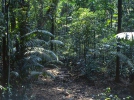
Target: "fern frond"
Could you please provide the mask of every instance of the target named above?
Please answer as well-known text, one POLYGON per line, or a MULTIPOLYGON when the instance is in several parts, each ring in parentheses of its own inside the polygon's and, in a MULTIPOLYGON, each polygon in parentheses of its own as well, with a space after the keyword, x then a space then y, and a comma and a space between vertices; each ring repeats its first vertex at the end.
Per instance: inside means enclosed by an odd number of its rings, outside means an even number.
POLYGON ((58 61, 58 58, 55 53, 49 50, 45 50, 45 52, 47 52, 51 57, 52 58, 58 61))
POLYGON ((38 78, 38 76, 42 74, 42 72, 36 71, 30 71, 29 76, 28 78, 34 80, 32 79, 37 80, 38 78))
POLYGON ((33 55, 29 55, 31 56, 25 57, 26 61, 34 61, 35 62, 42 61, 42 60, 39 56, 33 55))
POLYGON ((37 55, 32 55, 27 57, 25 57, 22 61, 21 59, 22 62, 20 63, 23 63, 23 69, 24 69, 27 68, 25 69, 30 68, 41 67, 45 67, 38 62, 42 60, 41 58, 36 56, 37 55))
POLYGON ((42 47, 29 47, 30 50, 39 51, 43 52, 45 49, 42 47))
POLYGON ((44 60, 45 59, 47 61, 51 61, 52 59, 50 55, 48 53, 40 51, 28 51, 24 54, 27 55, 34 55, 39 57, 43 59, 44 60))
POLYGON ((58 68, 58 66, 54 64, 45 64, 44 66, 48 68, 58 68))
POLYGON ((32 70, 38 68, 43 68, 44 66, 37 62, 36 62, 30 61, 32 62, 27 62, 24 64, 22 69, 29 69, 30 68, 32 70))
POLYGON ((41 74, 49 75, 51 78, 55 79, 55 76, 51 73, 49 71, 45 70, 44 72, 35 71, 31 71, 30 73, 30 77, 34 77, 35 76, 36 77, 40 75, 41 74))
POLYGON ((35 71, 31 71, 30 74, 30 76, 33 76, 42 74, 42 72, 35 71))
POLYGON ((31 39, 31 40, 27 42, 24 44, 26 47, 30 47, 41 46, 43 44, 47 44, 47 42, 43 40, 37 39, 31 39))
POLYGON ((129 58, 123 54, 119 52, 112 52, 112 54, 118 55, 122 60, 127 62, 128 65, 132 68, 134 68, 133 64, 129 58))
POLYGON ((127 60, 128 65, 133 69, 134 69, 133 63, 129 60, 127 60))
MULTIPOLYGON (((45 54, 49 56, 50 58, 58 61, 58 57, 56 55, 53 51, 47 50, 43 48, 36 47, 34 47, 30 49, 33 49, 31 52, 37 52, 41 53, 42 55, 45 54)), ((26 53, 30 52, 30 51, 29 51, 26 53)))
POLYGON ((123 54, 119 52, 117 54, 122 60, 127 61, 129 58, 123 54))
POLYGON ((47 64, 54 64, 63 65, 63 62, 62 62, 58 60, 59 61, 55 60, 53 60, 46 63, 47 64))
POLYGON ((64 45, 65 44, 61 41, 57 40, 50 40, 49 43, 51 43, 60 45, 64 45))
POLYGON ((31 32, 26 34, 23 36, 22 37, 22 38, 25 37, 29 36, 36 33, 42 33, 44 35, 52 36, 53 38, 53 34, 45 30, 33 30, 35 31, 31 31, 31 32))
POLYGON ((11 73, 10 74, 17 77, 19 76, 19 73, 15 71, 11 71, 11 73))
POLYGON ((42 72, 50 76, 51 78, 55 79, 55 76, 51 73, 49 71, 45 70, 46 71, 42 72))

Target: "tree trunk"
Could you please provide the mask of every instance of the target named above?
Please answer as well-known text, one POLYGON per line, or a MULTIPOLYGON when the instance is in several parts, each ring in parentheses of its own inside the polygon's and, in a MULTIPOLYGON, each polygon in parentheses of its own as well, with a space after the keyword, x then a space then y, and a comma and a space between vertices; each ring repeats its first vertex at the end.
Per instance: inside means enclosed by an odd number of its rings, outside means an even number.
MULTIPOLYGON (((51 24, 52 22, 51 31, 51 32, 54 36, 54 27, 55 22, 54 18, 55 20, 54 15, 52 15, 51 24)), ((51 49, 53 52, 54 47, 52 42, 51 45, 51 49)), ((55 37, 51 37, 51 40, 55 39, 53 38, 55 37)))
POLYGON ((8 80, 8 68, 6 59, 7 59, 6 45, 6 37, 4 35, 3 40, 3 45, 2 46, 3 50, 2 54, 3 58, 2 56, 3 62, 3 79, 2 77, 3 81, 3 86, 7 86, 8 80))
POLYGON ((3 86, 7 87, 9 84, 9 73, 10 75, 9 71, 10 67, 8 66, 10 66, 9 59, 9 19, 8 21, 9 12, 8 14, 9 8, 9 2, 8 2, 5 0, 6 1, 3 0, 2 4, 3 3, 4 3, 2 9, 5 19, 6 22, 5 27, 6 27, 6 31, 4 31, 8 34, 4 34, 3 38, 2 39, 2 44, 3 42, 2 47, 2 56, 3 60, 2 58, 3 62, 3 74, 2 72, 3 76, 3 86))
MULTIPOLYGON (((121 32, 121 25, 122 11, 122 0, 118 0, 118 27, 117 34, 121 32)), ((116 58, 116 75, 115 80, 116 82, 120 82, 120 75, 119 77, 120 71, 119 72, 120 68, 120 59, 118 55, 116 58)), ((118 39, 117 43, 118 41, 117 46, 117 53, 120 52, 119 41, 118 39)))

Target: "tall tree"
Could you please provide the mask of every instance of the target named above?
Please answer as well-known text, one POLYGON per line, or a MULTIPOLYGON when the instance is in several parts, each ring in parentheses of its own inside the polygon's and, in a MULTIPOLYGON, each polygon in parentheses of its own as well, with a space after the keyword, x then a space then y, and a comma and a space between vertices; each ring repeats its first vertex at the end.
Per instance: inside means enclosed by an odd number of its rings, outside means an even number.
POLYGON ((4 32, 3 39, 3 85, 6 86, 8 85, 8 75, 9 77, 8 72, 9 68, 8 67, 8 62, 9 58, 8 60, 8 53, 7 55, 8 51, 8 38, 9 40, 8 35, 9 37, 8 31, 9 33, 8 28, 9 28, 8 25, 8 16, 9 2, 8 2, 5 0, 3 0, 2 4, 3 3, 2 9, 5 19, 6 25, 5 23, 6 31, 6 35, 4 32))
MULTIPOLYGON (((117 33, 120 33, 121 31, 121 26, 122 12, 122 0, 118 0, 118 28, 117 33)), ((117 56, 116 61, 116 74, 115 81, 118 82, 120 81, 119 77, 120 73, 120 70, 119 72, 120 68, 120 61, 119 56, 117 56)), ((119 41, 118 39, 117 44, 117 53, 120 52, 119 41)))
MULTIPOLYGON (((55 18, 56 11, 58 4, 59 0, 52 0, 50 7, 47 12, 51 17, 50 20, 51 18, 51 32, 54 36, 55 28, 55 22, 56 16, 55 18)), ((54 48, 52 43, 51 46, 51 50, 55 49, 54 48)), ((53 38, 55 37, 51 37, 51 40, 55 39, 53 38)))
MULTIPOLYGON (((4 16, 5 26, 5 32, 3 34, 2 42, 3 42, 2 46, 3 50, 2 52, 3 58, 2 56, 3 60, 3 74, 2 72, 3 76, 3 86, 5 87, 9 87, 9 78, 10 80, 9 76, 10 78, 10 57, 9 42, 9 38, 10 40, 9 35, 9 7, 10 1, 4 0, 2 2, 2 12, 4 16)), ((9 88, 8 88, 6 92, 5 91, 5 96, 8 100, 9 94, 8 96, 9 90, 9 88)))

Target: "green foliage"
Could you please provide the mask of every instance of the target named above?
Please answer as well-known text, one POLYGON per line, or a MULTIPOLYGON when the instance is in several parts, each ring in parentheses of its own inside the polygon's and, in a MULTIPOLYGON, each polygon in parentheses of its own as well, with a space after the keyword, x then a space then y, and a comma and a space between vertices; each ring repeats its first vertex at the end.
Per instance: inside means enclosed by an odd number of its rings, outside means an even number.
POLYGON ((111 88, 107 87, 109 88, 106 88, 104 92, 94 96, 93 99, 96 100, 123 100, 121 99, 126 100, 132 100, 133 98, 134 97, 128 96, 124 98, 119 98, 118 95, 115 95, 111 93, 111 88))
MULTIPOLYGON (((20 77, 25 78, 28 74, 29 71, 34 71, 34 73, 37 73, 39 74, 43 72, 37 72, 39 71, 36 72, 36 70, 40 70, 44 68, 45 67, 50 66, 51 63, 51 67, 52 66, 58 67, 55 64, 59 62, 57 55, 52 51, 51 51, 47 49, 45 49, 46 45, 49 46, 49 42, 54 43, 61 45, 62 45, 64 44, 60 41, 56 40, 51 40, 47 42, 47 41, 40 39, 38 38, 37 34, 38 36, 39 34, 41 35, 42 33, 42 37, 44 35, 54 36, 51 33, 44 30, 36 30, 38 31, 33 31, 29 33, 24 35, 23 38, 27 38, 27 41, 22 42, 25 43, 20 45, 24 46, 23 45, 25 46, 25 50, 24 57, 19 60, 18 59, 15 63, 14 61, 14 65, 16 68, 16 70, 20 76, 20 77), (35 35, 34 36, 35 32, 37 35, 35 35), (53 65, 52 64, 53 62, 53 65)), ((51 74, 47 72, 50 76, 51 74)), ((34 75, 32 74, 31 74, 32 76, 34 75)), ((53 75, 52 77, 54 77, 53 75)))
MULTIPOLYGON (((117 27, 117 8, 115 8, 117 3, 117 1, 104 1, 106 0, 95 1, 89 0, 91 1, 86 1, 89 5, 93 5, 89 7, 88 8, 85 2, 81 3, 81 1, 76 1, 76 5, 78 2, 82 5, 86 5, 85 7, 79 5, 75 6, 71 15, 67 13, 61 17, 61 21, 57 21, 62 25, 61 27, 65 26, 65 34, 62 33, 61 36, 63 35, 63 37, 67 39, 65 40, 64 41, 66 50, 64 54, 76 56, 80 59, 84 59, 85 66, 81 70, 90 78, 94 77, 96 75, 90 70, 94 70, 96 74, 97 73, 103 73, 101 69, 106 69, 105 73, 110 73, 109 75, 113 77, 114 75, 115 77, 116 56, 118 55, 121 59, 121 68, 122 72, 120 74, 122 75, 124 72, 123 76, 127 76, 129 71, 133 68, 133 61, 130 60, 133 58, 129 58, 126 54, 127 53, 128 55, 129 49, 129 47, 132 48, 133 49, 132 45, 134 43, 128 41, 122 42, 121 40, 121 52, 119 53, 116 52, 117 41, 114 37, 116 33, 117 27), (66 19, 64 19, 68 17, 72 17, 71 21, 69 21, 66 19), (127 44, 131 44, 131 46, 130 46, 126 49, 127 44), (94 50, 92 51, 94 52, 90 52, 90 49, 94 50), (88 69, 88 71, 87 72, 84 70, 88 69), (95 58, 93 58, 94 56, 95 54, 95 58)), ((67 8, 71 11, 70 7, 67 8)))
POLYGON ((1 84, 0 86, 0 90, 4 90, 5 92, 6 88, 4 88, 1 84))
MULTIPOLYGON (((101 69, 98 62, 96 61, 88 61, 86 66, 85 67, 85 73, 84 73, 89 80, 96 80, 97 76, 97 73, 98 75, 101 71, 101 69)), ((83 70, 82 71, 83 73, 83 70)))
MULTIPOLYGON (((54 78, 55 77, 48 72, 42 72, 43 67, 53 67, 58 68, 57 64, 63 64, 59 60, 58 56, 64 54, 65 58, 70 59, 68 58, 73 57, 71 59, 77 58, 76 62, 77 61, 82 60, 82 65, 79 69, 90 79, 96 80, 97 74, 102 73, 111 76, 115 76, 115 64, 116 56, 119 56, 121 59, 121 70, 122 70, 120 74, 126 76, 133 67, 133 41, 127 41, 127 33, 124 40, 120 40, 120 45, 121 53, 116 52, 117 43, 116 36, 118 12, 117 7, 117 0, 64 0, 18 0, 20 1, 11 0, 9 13, 9 17, 10 23, 9 22, 10 30, 9 28, 10 37, 9 50, 11 54, 10 57, 11 69, 14 71, 11 71, 11 76, 21 77, 21 78, 25 79, 29 74, 36 77, 41 74, 47 73, 54 78), (54 52, 50 50, 52 43, 54 48, 54 52)), ((133 6, 133 0, 124 0, 122 5, 123 9, 122 14, 122 31, 133 31, 134 14, 132 12, 134 11, 133 6)), ((0 45, 2 42, 2 35, 5 34, 5 23, 3 12, 2 14, 0 9, 0 45)), ((110 99, 109 95, 110 89, 108 88, 106 93, 101 95, 107 99, 110 99)), ((70 61, 65 61, 69 63, 67 65, 71 66, 70 61)), ((131 36, 131 40, 133 40, 133 36, 131 36)), ((2 9, 2 4, 0 6, 2 9)))

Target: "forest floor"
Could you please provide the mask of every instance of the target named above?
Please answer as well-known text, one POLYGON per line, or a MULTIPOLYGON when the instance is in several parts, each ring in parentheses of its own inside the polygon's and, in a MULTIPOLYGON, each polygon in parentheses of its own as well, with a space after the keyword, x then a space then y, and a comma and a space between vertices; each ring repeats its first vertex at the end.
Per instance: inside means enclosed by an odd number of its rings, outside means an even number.
MULTIPOLYGON (((109 79, 107 79, 101 80, 103 79, 98 79, 95 81, 90 81, 87 79, 83 77, 76 77, 78 76, 70 72, 67 68, 60 68, 59 70, 55 69, 49 70, 48 68, 48 71, 51 71, 56 77, 56 79, 54 80, 49 77, 47 77, 39 76, 38 81, 32 84, 32 88, 31 86, 32 91, 30 90, 29 94, 31 98, 30 100, 33 98, 35 100, 105 100, 103 99, 94 99, 95 96, 101 93, 104 93, 106 88, 108 88, 108 86, 111 90, 111 94, 108 95, 119 95, 117 96, 121 98, 121 100, 126 97, 130 95, 132 91, 130 91, 129 84, 126 80, 121 80, 123 81, 119 83, 115 83, 113 78, 109 79)), ((110 100, 112 99, 107 99, 110 100)), ((132 100, 134 100, 133 98, 132 100)))

